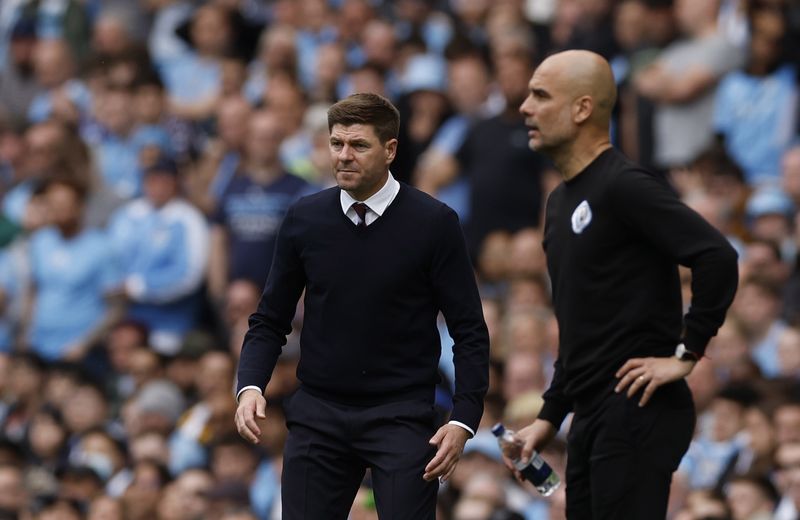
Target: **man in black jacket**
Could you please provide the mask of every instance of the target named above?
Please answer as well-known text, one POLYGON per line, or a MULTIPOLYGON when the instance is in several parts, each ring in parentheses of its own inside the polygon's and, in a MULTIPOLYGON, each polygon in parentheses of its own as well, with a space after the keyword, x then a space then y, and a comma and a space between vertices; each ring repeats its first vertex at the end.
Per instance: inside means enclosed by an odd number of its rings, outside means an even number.
POLYGON ((551 158, 565 181, 551 193, 547 203, 544 242, 560 336, 559 353, 551 386, 544 395, 544 405, 536 421, 517 434, 526 443, 522 455, 529 457, 534 449, 541 449, 556 433, 568 412, 575 412, 568 436, 567 515, 569 519, 652 519, 665 517, 671 477, 692 438, 696 414, 685 379, 724 320, 738 283, 736 253, 721 234, 681 202, 665 180, 638 167, 610 145, 608 124, 617 93, 609 64, 601 57, 588 51, 569 51, 551 56, 538 67, 529 83, 529 96, 520 108, 529 128, 529 146, 551 158), (692 300, 688 312, 683 316, 678 264, 692 270, 692 300))
POLYGON ((301 386, 289 401, 286 413, 289 434, 283 455, 282 502, 284 519, 345 519, 366 470, 370 467, 378 514, 383 518, 434 519, 438 480, 449 478, 466 442, 478 426, 488 385, 488 337, 474 276, 456 214, 450 208, 419 191, 395 181, 388 169, 396 154, 399 115, 392 103, 375 94, 355 94, 333 105, 328 112, 331 158, 338 186, 301 199, 289 209, 278 234, 272 267, 257 311, 251 316, 238 370, 236 426, 242 436, 256 443, 261 432, 256 421, 265 417, 264 389, 289 332, 298 299, 305 289, 305 309, 298 377, 301 386), (440 347, 436 321, 441 310, 454 341, 455 391, 450 422, 437 429, 433 404, 440 347))

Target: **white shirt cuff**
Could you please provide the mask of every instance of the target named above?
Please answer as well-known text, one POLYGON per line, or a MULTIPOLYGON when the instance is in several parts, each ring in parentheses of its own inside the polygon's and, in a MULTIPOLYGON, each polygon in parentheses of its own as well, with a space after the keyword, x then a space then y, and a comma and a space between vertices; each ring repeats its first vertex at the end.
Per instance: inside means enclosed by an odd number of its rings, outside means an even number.
POLYGON ((466 430, 470 433, 471 437, 474 437, 475 433, 471 428, 464 424, 458 421, 454 421, 452 420, 447 424, 451 424, 456 425, 466 430))
POLYGON ((244 387, 237 393, 236 398, 237 404, 238 402, 240 397, 243 392, 247 390, 252 389, 256 390, 260 393, 263 394, 263 390, 257 386, 253 385, 249 385, 244 387))

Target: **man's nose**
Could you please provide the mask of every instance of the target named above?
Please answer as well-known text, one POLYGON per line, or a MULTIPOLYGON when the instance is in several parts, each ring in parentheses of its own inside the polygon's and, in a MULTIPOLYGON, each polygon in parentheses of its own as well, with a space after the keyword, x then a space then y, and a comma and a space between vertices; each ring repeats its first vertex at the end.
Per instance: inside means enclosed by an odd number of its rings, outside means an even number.
POLYGON ((353 156, 352 150, 351 146, 344 144, 339 152, 339 160, 346 162, 352 160, 353 156))
POLYGON ((530 115, 531 115, 530 97, 529 95, 522 103, 519 107, 519 111, 523 116, 530 115))

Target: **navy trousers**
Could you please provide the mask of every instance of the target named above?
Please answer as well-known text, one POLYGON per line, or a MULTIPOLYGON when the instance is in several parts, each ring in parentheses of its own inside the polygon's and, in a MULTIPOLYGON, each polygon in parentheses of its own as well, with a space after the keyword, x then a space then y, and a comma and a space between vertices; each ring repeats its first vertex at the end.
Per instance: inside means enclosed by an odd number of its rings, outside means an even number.
POLYGON ((686 451, 693 435, 696 416, 691 393, 683 379, 658 388, 644 408, 637 405, 642 392, 628 399, 626 393, 609 392, 597 403, 582 407, 578 406, 568 435, 566 480, 567 516, 568 520, 652 520, 665 518, 672 475, 686 451))
POLYGON ((379 517, 396 520, 434 520, 438 487, 438 481, 426 482, 422 477, 425 467, 435 454, 436 448, 428 443, 436 428, 436 413, 432 403, 424 400, 401 401, 371 406, 352 406, 331 402, 309 393, 301 388, 291 398, 285 412, 289 432, 284 451, 282 481, 282 508, 284 520, 345 520, 367 468, 371 470, 372 485, 379 517))

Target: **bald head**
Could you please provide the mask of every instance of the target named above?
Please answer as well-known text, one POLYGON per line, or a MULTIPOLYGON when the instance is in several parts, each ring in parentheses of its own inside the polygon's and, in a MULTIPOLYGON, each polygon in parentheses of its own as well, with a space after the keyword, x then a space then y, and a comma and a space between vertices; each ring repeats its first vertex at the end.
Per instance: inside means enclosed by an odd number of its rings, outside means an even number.
POLYGON ((616 86, 612 71, 608 62, 601 56, 591 51, 579 50, 570 50, 552 55, 542 62, 537 71, 542 70, 549 73, 559 84, 559 88, 568 93, 574 99, 587 96, 593 100, 594 108, 591 118, 601 124, 606 125, 610 122, 611 113, 616 100, 616 86))
POLYGON ((581 50, 571 50, 552 55, 542 62, 535 71, 528 85, 529 95, 519 108, 529 129, 529 147, 550 157, 565 178, 569 178, 581 170, 604 149, 610 146, 609 130, 612 110, 616 99, 616 90, 614 78, 608 62, 598 54, 581 50))

